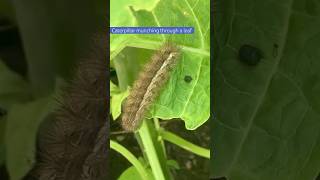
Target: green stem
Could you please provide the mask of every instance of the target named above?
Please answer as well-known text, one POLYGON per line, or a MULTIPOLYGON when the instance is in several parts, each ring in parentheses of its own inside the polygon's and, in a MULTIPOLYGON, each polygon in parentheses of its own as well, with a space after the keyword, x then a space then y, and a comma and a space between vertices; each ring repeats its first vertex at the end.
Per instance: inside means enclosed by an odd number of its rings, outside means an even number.
POLYGON ((161 145, 157 140, 158 136, 158 134, 156 131, 154 126, 152 126, 152 122, 147 120, 144 120, 139 130, 138 131, 142 143, 144 148, 145 153, 147 157, 153 173, 155 180, 170 180, 171 178, 169 171, 166 166, 166 160, 161 145))
POLYGON ((137 158, 128 150, 123 146, 115 141, 111 140, 110 141, 110 145, 111 149, 113 149, 118 152, 126 158, 137 170, 143 180, 148 180, 147 172, 146 170, 137 158))
POLYGON ((208 159, 210 159, 210 150, 203 148, 188 141, 178 136, 171 132, 163 130, 161 130, 159 131, 160 137, 161 135, 163 139, 179 146, 184 149, 200 156, 204 157, 208 159))
MULTIPOLYGON (((159 137, 158 140, 161 145, 161 147, 166 159, 167 159, 166 149, 165 146, 164 141, 161 136, 157 136, 159 137)), ((153 118, 156 131, 159 132, 161 129, 160 125, 159 120, 158 118, 153 118)))

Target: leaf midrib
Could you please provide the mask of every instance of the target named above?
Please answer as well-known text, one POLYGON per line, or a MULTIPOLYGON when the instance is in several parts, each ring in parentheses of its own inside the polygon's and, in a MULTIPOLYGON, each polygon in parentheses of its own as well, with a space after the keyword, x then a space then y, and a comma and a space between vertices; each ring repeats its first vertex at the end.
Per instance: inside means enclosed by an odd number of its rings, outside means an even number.
MULTIPOLYGON (((132 47, 148 49, 153 50, 158 50, 158 49, 162 43, 163 42, 161 42, 150 40, 143 39, 139 38, 135 38, 137 39, 132 39, 131 41, 127 43, 127 46, 132 47), (144 45, 141 45, 142 44, 144 45)), ((179 47, 182 49, 191 53, 196 53, 205 56, 210 56, 210 52, 204 49, 191 47, 190 46, 180 45, 179 43, 179 47)))

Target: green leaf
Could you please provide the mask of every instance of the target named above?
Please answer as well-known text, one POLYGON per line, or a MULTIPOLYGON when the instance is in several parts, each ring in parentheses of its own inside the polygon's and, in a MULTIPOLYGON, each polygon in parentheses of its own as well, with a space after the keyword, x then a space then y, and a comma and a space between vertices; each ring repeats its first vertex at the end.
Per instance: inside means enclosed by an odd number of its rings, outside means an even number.
MULTIPOLYGON (((116 1, 111 1, 110 4, 111 13, 110 24, 111 27, 122 26, 132 26, 134 25, 136 21, 133 14, 131 12, 130 7, 133 7, 137 9, 153 9, 156 4, 159 0, 151 0, 147 1, 143 0, 131 0, 129 4, 127 0, 120 0, 116 1)), ((113 57, 121 51, 125 47, 127 42, 134 36, 130 35, 120 36, 111 34, 110 37, 111 35, 110 45, 111 57, 113 57)))
POLYGON ((141 179, 146 180, 148 179, 148 175, 147 170, 143 164, 145 164, 144 161, 141 161, 136 158, 129 150, 117 142, 112 140, 110 140, 110 148, 116 151, 126 158, 135 168, 137 172, 138 172, 141 179))
MULTIPOLYGON (((17 74, 13 72, 3 63, 1 59, 0 60, 0 107, 2 111, 8 112, 13 104, 24 102, 30 100, 31 98, 28 84, 17 74)), ((5 130, 7 119, 6 120, 6 116, 7 115, 3 116, 0 115, 0 166, 5 160, 5 145, 4 140, 5 142, 5 134, 6 130, 5 130)))
MULTIPOLYGON (((134 166, 132 166, 128 168, 120 175, 121 176, 117 179, 120 180, 141 180, 141 176, 139 174, 137 170, 134 166)), ((147 169, 148 175, 148 179, 150 180, 154 180, 154 178, 153 178, 151 169, 149 169, 151 168, 147 169)))
POLYGON ((37 130, 39 125, 49 112, 53 110, 54 105, 52 97, 45 97, 47 98, 42 98, 29 103, 13 105, 9 113, 7 118, 6 135, 5 139, 6 147, 6 157, 7 167, 11 180, 20 180, 32 166, 34 161, 35 147, 37 130))
MULTIPOLYGON (((129 180, 127 179, 134 180, 141 180, 141 176, 139 174, 137 170, 134 166, 132 166, 128 168, 119 176, 118 180, 129 180)), ((167 160, 167 164, 173 169, 179 170, 180 168, 178 164, 175 160, 167 160)), ((154 179, 152 173, 151 169, 149 167, 147 170, 148 174, 148 178, 149 180, 153 180, 154 179)))
POLYGON ((129 93, 129 89, 123 92, 121 92, 119 88, 110 81, 110 87, 111 101, 110 106, 111 104, 111 113, 114 120, 115 120, 120 116, 121 112, 121 107, 123 100, 127 97, 129 93))
POLYGON ((216 41, 218 45, 216 49, 218 59, 216 61, 214 72, 214 97, 215 117, 212 132, 214 156, 212 162, 212 170, 214 178, 223 176, 233 180, 308 180, 315 179, 320 171, 320 63, 320 10, 315 1, 301 0, 266 1, 243 0, 216 1, 215 23, 216 41), (244 44, 250 44, 260 49, 263 53, 264 57, 257 66, 248 66, 237 59, 239 48, 244 44))
POLYGON ((114 83, 110 81, 110 95, 112 96, 120 92, 120 90, 114 83))
MULTIPOLYGON (((210 44, 209 5, 209 1, 195 1, 191 0, 179 1, 160 0, 154 7, 149 8, 137 6, 128 3, 122 7, 127 8, 131 11, 131 16, 127 16, 134 19, 134 26, 192 26, 196 29, 194 34, 176 35, 111 35, 111 47, 112 53, 111 58, 116 58, 113 60, 118 76, 119 82, 126 81, 128 77, 137 77, 129 74, 123 69, 120 69, 118 65, 121 58, 119 52, 125 47, 133 47, 154 50, 158 48, 165 40, 169 40, 175 43, 181 48, 182 54, 180 61, 171 76, 163 91, 150 110, 152 117, 164 119, 180 118, 184 120, 187 129, 195 129, 208 120, 209 116, 210 86, 209 88, 210 74, 210 56, 209 50, 210 44), (184 81, 184 76, 191 76, 193 80, 189 84, 184 81), (112 42, 122 38, 126 38, 121 45, 112 42)), ((130 62, 136 64, 129 68, 140 68, 139 59, 136 59, 130 62)), ((113 25, 111 21, 111 26, 131 26, 132 24, 121 23, 113 25)), ((117 9, 111 9, 111 19, 113 19, 113 15, 119 13, 117 9)), ((145 56, 144 58, 149 58, 152 56, 145 56)))
POLYGON ((167 165, 171 168, 177 170, 181 169, 180 168, 180 167, 177 161, 170 159, 171 160, 167 160, 167 165))
POLYGON ((115 59, 114 63, 117 75, 117 77, 119 81, 119 87, 121 91, 125 91, 128 87, 128 84, 132 85, 134 81, 138 75, 139 71, 152 55, 153 51, 144 49, 134 48, 128 47, 130 48, 125 48, 119 55, 114 58, 115 59))
POLYGON ((31 99, 30 90, 30 88, 26 81, 21 77, 17 74, 10 70, 0 59, 0 107, 3 108, 8 109, 12 104, 20 102, 23 102, 31 99))

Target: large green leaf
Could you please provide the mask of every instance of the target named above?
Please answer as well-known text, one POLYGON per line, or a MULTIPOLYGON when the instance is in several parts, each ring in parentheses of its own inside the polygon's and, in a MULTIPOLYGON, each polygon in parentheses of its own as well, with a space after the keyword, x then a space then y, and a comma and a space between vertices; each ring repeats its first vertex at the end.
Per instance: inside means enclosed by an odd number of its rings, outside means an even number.
POLYGON ((216 2, 215 23, 215 35, 218 44, 216 65, 214 71, 214 103, 216 117, 212 133, 214 157, 212 161, 212 170, 214 178, 223 176, 233 180, 311 180, 315 179, 320 170, 320 49, 320 11, 319 2, 307 0, 258 1, 251 0, 221 0, 216 2), (250 44, 260 49, 265 56, 257 66, 250 67, 238 60, 238 49, 244 44, 250 44))
MULTIPOLYGON (((159 0, 157 4, 151 3, 142 5, 138 3, 122 3, 121 7, 115 3, 111 3, 111 26, 192 26, 196 29, 194 34, 174 35, 115 35, 111 35, 111 59, 114 61, 121 61, 121 57, 117 56, 124 47, 132 47, 155 50, 166 40, 170 40, 180 46, 182 51, 182 56, 179 63, 174 71, 160 96, 156 101, 150 111, 152 116, 163 119, 180 118, 184 120, 187 129, 195 129, 209 119, 209 104, 210 90, 209 86, 210 76, 210 62, 209 49, 210 45, 209 8, 209 0, 202 1, 184 0, 185 1, 159 0), (126 21, 112 20, 119 16, 120 11, 124 13, 120 15, 127 17, 126 21), (193 80, 189 83, 184 81, 184 76, 191 76, 193 80)), ((121 86, 121 81, 127 81, 128 77, 132 77, 132 75, 121 69, 116 64, 120 62, 114 62, 117 72, 120 84, 121 86)), ((135 65, 127 68, 128 72, 132 68, 141 67, 141 64, 135 63, 135 65)), ((140 62, 137 58, 135 62, 140 62)), ((145 57, 150 58, 150 56, 145 57)))

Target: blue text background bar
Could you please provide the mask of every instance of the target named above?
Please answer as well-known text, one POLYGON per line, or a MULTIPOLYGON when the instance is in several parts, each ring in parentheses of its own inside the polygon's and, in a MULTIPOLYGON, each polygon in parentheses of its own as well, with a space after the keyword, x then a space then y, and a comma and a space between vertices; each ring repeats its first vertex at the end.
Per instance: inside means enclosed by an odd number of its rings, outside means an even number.
POLYGON ((192 27, 110 27, 110 32, 113 34, 193 34, 194 32, 194 28, 192 27))

